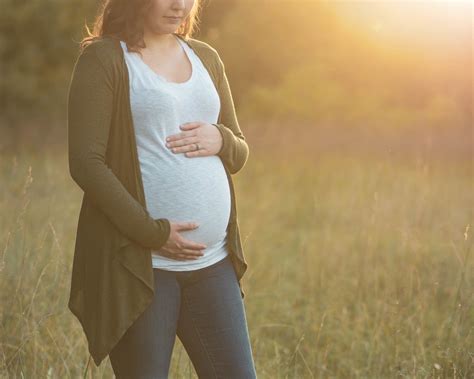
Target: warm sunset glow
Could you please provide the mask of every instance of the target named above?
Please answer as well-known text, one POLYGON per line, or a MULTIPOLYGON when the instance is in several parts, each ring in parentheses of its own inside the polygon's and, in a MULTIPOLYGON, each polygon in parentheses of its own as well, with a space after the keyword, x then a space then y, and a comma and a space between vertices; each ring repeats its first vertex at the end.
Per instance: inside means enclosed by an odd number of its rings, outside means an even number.
POLYGON ((441 48, 459 52, 471 49, 473 1, 457 1, 453 0, 437 1, 330 1, 329 3, 337 9, 350 26, 362 30, 378 38, 382 38, 393 43, 409 44, 426 48, 437 49, 441 48))

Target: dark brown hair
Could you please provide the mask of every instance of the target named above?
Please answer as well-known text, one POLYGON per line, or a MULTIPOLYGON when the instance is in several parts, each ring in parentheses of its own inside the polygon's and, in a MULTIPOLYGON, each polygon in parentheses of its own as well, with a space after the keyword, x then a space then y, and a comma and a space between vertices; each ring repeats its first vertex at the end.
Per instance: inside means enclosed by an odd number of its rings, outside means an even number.
MULTIPOLYGON (((94 40, 99 39, 105 36, 109 36, 123 40, 127 45, 130 51, 140 52, 136 47, 145 48, 145 43, 143 37, 145 16, 152 6, 153 0, 104 0, 100 6, 91 31, 86 23, 85 28, 88 35, 81 40, 80 47, 81 51, 94 40)), ((199 19, 199 13, 201 6, 201 0, 195 0, 194 5, 187 17, 175 32, 185 39, 191 36, 196 30, 199 19)))

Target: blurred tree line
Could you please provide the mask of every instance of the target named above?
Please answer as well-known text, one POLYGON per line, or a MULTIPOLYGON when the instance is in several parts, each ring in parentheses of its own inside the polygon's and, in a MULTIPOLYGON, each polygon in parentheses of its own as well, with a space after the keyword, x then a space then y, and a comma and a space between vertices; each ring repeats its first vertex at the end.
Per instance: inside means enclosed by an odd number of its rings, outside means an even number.
MULTIPOLYGON (((466 73, 470 71, 470 52, 460 59, 451 59, 435 53, 396 50, 359 31, 349 28, 327 2, 318 1, 226 0, 204 0, 199 31, 194 37, 208 42, 218 50, 224 62, 240 117, 247 120, 280 122, 297 120, 344 126, 359 125, 372 128, 397 128, 466 126, 472 122, 472 81, 466 80, 466 73)), ((0 121, 3 128, 16 128, 23 123, 41 123, 43 128, 53 127, 55 123, 64 124, 68 85, 78 50, 78 43, 85 34, 83 23, 92 24, 99 2, 91 0, 1 0, 0 29, 1 78, 0 83, 0 121)))
POLYGON ((281 121, 297 120, 352 127, 358 125, 369 128, 401 129, 422 127, 449 128, 454 126, 465 127, 472 124, 472 41, 460 41, 466 48, 462 56, 450 56, 441 48, 437 51, 423 51, 407 48, 402 50, 359 29, 355 29, 342 19, 329 2, 288 0, 282 1, 261 0, 257 1, 240 1, 219 26, 218 36, 211 40, 225 58, 226 66, 232 76, 232 88, 238 95, 242 115, 254 119, 281 121))

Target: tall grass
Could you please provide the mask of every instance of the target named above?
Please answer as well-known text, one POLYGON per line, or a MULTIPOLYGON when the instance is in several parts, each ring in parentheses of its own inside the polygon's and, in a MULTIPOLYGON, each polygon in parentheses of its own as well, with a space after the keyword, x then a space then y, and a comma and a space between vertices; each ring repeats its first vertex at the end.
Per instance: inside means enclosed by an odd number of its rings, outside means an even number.
MULTIPOLYGON (((473 378, 474 337, 472 232, 473 228, 472 162, 452 163, 348 154, 282 154, 278 151, 253 149, 246 167, 235 178, 242 238, 249 267, 245 277, 247 319, 259 378, 473 378)), ((113 374, 108 359, 98 368, 88 361, 86 341, 79 323, 67 309, 75 232, 82 193, 69 177, 66 152, 4 154, 0 161, 1 198, 0 243, 0 377, 15 378, 112 378, 113 374)), ((172 378, 197 378, 180 340, 176 339, 170 374, 172 378)))

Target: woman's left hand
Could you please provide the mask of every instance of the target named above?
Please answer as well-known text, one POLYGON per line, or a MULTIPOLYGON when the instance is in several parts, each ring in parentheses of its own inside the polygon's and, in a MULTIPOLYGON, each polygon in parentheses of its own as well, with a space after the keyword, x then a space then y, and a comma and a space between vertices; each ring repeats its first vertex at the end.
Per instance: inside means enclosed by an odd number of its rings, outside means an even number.
POLYGON ((166 146, 174 153, 185 153, 186 158, 187 157, 208 156, 215 155, 220 151, 223 142, 221 134, 217 127, 209 123, 196 121, 198 122, 190 122, 180 125, 180 128, 183 132, 171 135, 166 138, 166 146))

